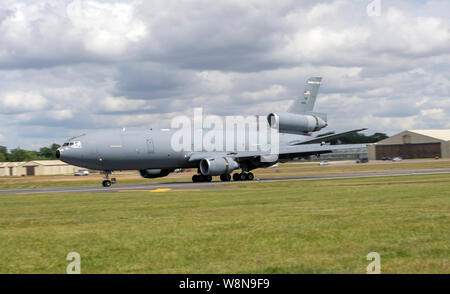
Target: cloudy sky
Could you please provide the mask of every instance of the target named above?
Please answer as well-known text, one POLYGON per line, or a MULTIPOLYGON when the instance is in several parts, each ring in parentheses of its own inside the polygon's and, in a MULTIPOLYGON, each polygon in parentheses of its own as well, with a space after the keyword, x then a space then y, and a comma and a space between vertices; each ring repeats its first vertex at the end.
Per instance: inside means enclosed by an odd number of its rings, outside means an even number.
POLYGON ((0 0, 0 145, 35 149, 93 129, 132 127, 169 127, 171 116, 192 113, 192 107, 202 107, 207 114, 230 115, 264 114, 270 111, 285 111, 291 100, 303 92, 305 80, 312 75, 324 78, 316 110, 329 113, 329 130, 339 131, 368 126, 368 133, 383 132, 390 134, 406 129, 450 128, 450 17, 450 0, 381 0, 380 16, 368 16, 366 7, 372 0, 338 0, 332 1, 266 0, 189 1, 175 0, 110 1, 58 0, 0 0))

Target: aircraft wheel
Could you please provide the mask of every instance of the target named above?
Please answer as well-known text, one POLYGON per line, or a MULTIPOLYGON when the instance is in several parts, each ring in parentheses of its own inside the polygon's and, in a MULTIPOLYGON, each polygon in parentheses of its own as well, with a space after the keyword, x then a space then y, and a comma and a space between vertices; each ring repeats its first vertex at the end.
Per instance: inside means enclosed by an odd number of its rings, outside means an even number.
POLYGON ((239 173, 240 180, 243 181, 247 180, 247 174, 245 173, 241 173, 240 175, 239 173))
POLYGON ((193 175, 192 180, 194 183, 200 182, 199 181, 199 175, 193 175))
POLYGON ((104 180, 102 184, 104 188, 105 186, 106 188, 111 187, 111 183, 112 185, 111 181, 107 180, 105 180, 105 182, 104 180))
POLYGON ((252 173, 248 173, 247 175, 247 179, 250 181, 254 180, 254 174, 252 173))
POLYGON ((206 176, 205 177, 205 182, 212 182, 212 176, 208 175, 206 176))
POLYGON ((233 180, 236 181, 240 181, 241 177, 240 179, 240 174, 236 173, 234 174, 233 175, 233 180))
POLYGON ((230 174, 226 174, 225 177, 225 178, 227 182, 231 181, 231 175, 230 174))
POLYGON ((205 182, 205 177, 206 176, 202 175, 197 176, 199 177, 199 182, 205 182))
POLYGON ((116 184, 117 181, 116 178, 112 178, 111 181, 112 184, 116 184))

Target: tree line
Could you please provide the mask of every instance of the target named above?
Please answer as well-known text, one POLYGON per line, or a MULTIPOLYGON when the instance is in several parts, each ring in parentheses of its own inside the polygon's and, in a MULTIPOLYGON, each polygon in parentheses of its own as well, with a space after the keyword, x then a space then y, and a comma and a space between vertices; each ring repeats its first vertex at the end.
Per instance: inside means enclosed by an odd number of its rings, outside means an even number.
POLYGON ((61 146, 57 144, 53 144, 49 147, 44 147, 37 151, 30 151, 19 148, 16 148, 9 151, 6 147, 0 145, 0 162, 23 162, 37 160, 56 160, 55 151, 61 146))

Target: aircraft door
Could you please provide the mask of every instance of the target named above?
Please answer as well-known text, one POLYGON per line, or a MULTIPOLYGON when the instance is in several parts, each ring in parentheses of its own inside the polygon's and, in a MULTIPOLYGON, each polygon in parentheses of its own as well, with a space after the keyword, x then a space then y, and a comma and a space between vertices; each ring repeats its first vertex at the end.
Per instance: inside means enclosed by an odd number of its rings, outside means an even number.
POLYGON ((151 154, 154 153, 154 144, 152 139, 148 139, 146 140, 147 144, 147 153, 151 154))

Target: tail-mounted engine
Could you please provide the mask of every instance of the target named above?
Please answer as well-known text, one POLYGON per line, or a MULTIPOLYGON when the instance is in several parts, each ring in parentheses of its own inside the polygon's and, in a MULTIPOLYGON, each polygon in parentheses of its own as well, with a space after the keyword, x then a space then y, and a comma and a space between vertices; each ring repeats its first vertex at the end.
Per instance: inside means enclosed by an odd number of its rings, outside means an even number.
POLYGON ((269 125, 273 128, 278 127, 280 133, 303 134, 317 131, 327 126, 325 115, 313 113, 305 115, 300 114, 286 113, 270 113, 267 118, 269 125))

